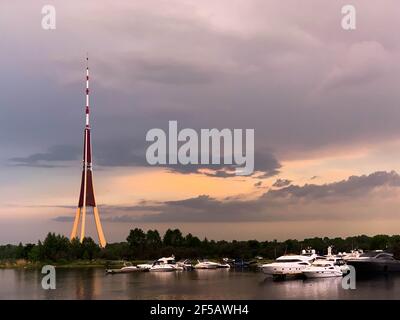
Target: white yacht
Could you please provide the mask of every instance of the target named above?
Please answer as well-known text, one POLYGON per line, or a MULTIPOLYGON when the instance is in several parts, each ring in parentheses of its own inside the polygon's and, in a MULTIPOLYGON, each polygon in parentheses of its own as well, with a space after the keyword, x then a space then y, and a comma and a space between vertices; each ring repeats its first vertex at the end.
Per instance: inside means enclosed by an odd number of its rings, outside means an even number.
POLYGON ((228 269, 232 267, 231 266, 229 263, 218 263, 218 267, 216 268, 224 268, 228 269))
POLYGON ((149 269, 153 266, 154 262, 150 262, 152 263, 148 262, 150 263, 139 264, 136 266, 140 269, 147 270, 151 270, 149 269))
POLYGON ((170 257, 163 257, 154 262, 152 266, 150 267, 149 271, 154 272, 167 272, 172 271, 183 270, 183 268, 176 265, 175 258, 176 257, 172 256, 170 257))
POLYGON ((182 268, 184 270, 192 270, 193 268, 192 262, 188 259, 182 261, 178 261, 177 263, 177 266, 182 268))
POLYGON ((220 264, 218 263, 206 260, 200 261, 199 259, 198 262, 194 267, 196 269, 216 269, 220 267, 220 264))
POLYGON ((137 271, 138 267, 136 266, 125 266, 120 269, 122 272, 126 272, 137 271))
POLYGON ((286 276, 302 276, 302 272, 306 267, 310 266, 317 256, 314 250, 308 249, 310 250, 303 250, 301 255, 285 255, 277 258, 275 262, 267 264, 262 265, 261 268, 264 273, 271 275, 275 278, 286 278, 286 276))
POLYGON ((354 259, 358 259, 364 253, 363 250, 359 249, 355 249, 357 250, 351 250, 351 252, 350 253, 342 252, 344 253, 339 253, 345 261, 354 259))
POLYGON ((341 277, 343 276, 343 272, 340 266, 335 264, 335 262, 331 259, 332 260, 326 259, 317 259, 309 266, 303 269, 302 272, 303 275, 308 278, 320 278, 337 277, 341 277))

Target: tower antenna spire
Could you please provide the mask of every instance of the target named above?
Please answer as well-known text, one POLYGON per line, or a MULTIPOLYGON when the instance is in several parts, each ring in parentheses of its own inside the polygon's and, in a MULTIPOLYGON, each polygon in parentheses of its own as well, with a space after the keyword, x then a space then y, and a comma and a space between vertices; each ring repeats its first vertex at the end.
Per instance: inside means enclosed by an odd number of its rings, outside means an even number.
POLYGON ((88 53, 86 56, 86 127, 89 127, 90 125, 90 116, 89 97, 89 70, 88 53))
POLYGON ((86 55, 86 106, 85 110, 86 118, 86 122, 84 132, 83 164, 82 179, 79 200, 72 231, 71 234, 71 240, 77 237, 78 225, 81 220, 81 228, 80 241, 82 242, 85 237, 85 233, 86 213, 87 207, 92 207, 100 246, 105 248, 106 243, 95 199, 92 168, 92 159, 91 136, 91 131, 89 119, 90 112, 89 97, 89 78, 88 55, 86 55))

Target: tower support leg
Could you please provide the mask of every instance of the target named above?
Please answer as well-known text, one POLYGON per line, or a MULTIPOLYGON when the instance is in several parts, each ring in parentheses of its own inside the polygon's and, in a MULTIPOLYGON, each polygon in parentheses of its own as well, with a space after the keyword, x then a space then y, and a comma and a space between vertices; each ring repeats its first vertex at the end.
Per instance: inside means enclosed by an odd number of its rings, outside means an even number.
POLYGON ((83 206, 82 209, 82 214, 81 231, 80 241, 82 244, 84 237, 85 239, 85 229, 86 213, 86 206, 83 206))
POLYGON ((106 246, 106 242, 102 227, 100 219, 98 210, 96 206, 94 208, 93 206, 93 211, 97 230, 99 241, 100 246, 103 248, 106 246))
POLYGON ((75 216, 73 227, 70 238, 71 240, 77 237, 77 231, 79 223, 81 209, 78 207, 76 211, 76 215, 75 216))

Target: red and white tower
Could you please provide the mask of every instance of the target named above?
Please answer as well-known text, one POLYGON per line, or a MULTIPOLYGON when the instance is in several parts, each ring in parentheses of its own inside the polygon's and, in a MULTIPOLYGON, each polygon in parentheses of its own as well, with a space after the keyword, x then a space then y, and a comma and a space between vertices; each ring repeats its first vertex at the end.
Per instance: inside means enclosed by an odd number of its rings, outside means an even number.
POLYGON ((105 248, 106 243, 95 199, 94 190, 92 166, 92 155, 90 118, 89 95, 89 77, 88 56, 86 59, 87 63, 86 72, 86 110, 85 108, 86 117, 84 133, 83 154, 83 167, 81 185, 79 200, 72 231, 71 234, 71 240, 77 237, 77 234, 79 222, 81 222, 80 242, 82 242, 85 236, 85 225, 87 208, 92 206, 100 246, 105 248))

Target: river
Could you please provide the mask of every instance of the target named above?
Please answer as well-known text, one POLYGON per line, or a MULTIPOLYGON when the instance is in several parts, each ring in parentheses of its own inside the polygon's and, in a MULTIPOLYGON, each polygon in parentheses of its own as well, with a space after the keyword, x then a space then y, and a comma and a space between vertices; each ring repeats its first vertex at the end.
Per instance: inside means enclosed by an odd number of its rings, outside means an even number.
POLYGON ((150 272, 108 275, 101 268, 58 268, 56 272, 56 290, 44 290, 41 285, 42 275, 39 270, 13 269, 0 269, 0 299, 252 299, 396 299, 400 299, 400 275, 393 274, 366 279, 357 280, 356 290, 344 290, 341 285, 342 278, 331 278, 325 279, 274 281, 261 272, 230 270, 200 270, 165 273, 154 273, 150 272))

